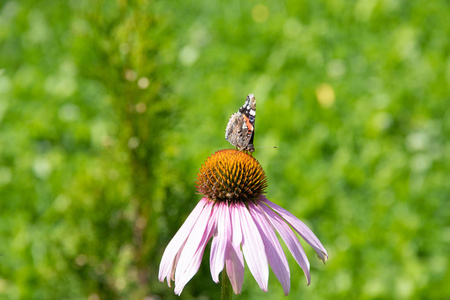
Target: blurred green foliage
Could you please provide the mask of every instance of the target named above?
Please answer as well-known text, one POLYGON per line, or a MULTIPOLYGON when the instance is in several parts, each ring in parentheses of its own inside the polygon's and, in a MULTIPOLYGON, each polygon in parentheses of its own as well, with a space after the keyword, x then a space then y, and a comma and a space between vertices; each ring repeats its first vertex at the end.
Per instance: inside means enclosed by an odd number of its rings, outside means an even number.
MULTIPOLYGON (((264 167, 269 180, 268 198, 294 213, 311 227, 329 251, 330 259, 324 267, 315 259, 312 249, 305 248, 311 260, 312 282, 307 288, 302 272, 290 255, 292 299, 450 299, 450 202, 450 134, 450 5, 446 0, 272 1, 74 1, 5 0, 0 3, 0 299, 178 299, 171 288, 157 280, 159 261, 166 245, 200 198, 195 191, 195 173, 209 154, 230 146, 223 137, 228 117, 241 106, 247 94, 254 93, 258 103, 255 146, 279 146, 275 149, 257 149, 254 155, 264 167)), ((182 298, 217 299, 221 287, 211 281, 207 252, 200 270, 183 291, 182 298)), ((271 299, 283 297, 281 286, 271 273, 268 294, 261 291, 247 269, 241 299, 271 299)))

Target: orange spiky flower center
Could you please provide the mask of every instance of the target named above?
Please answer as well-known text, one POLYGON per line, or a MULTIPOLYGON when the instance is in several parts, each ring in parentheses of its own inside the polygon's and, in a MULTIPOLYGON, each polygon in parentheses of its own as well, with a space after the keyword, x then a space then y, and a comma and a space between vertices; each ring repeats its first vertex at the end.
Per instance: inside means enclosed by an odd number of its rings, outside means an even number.
POLYGON ((225 201, 228 203, 254 201, 264 192, 267 187, 267 180, 264 171, 258 161, 246 152, 229 149, 221 150, 215 153, 208 158, 201 167, 197 176, 196 188, 199 193, 212 200, 219 201, 225 201))

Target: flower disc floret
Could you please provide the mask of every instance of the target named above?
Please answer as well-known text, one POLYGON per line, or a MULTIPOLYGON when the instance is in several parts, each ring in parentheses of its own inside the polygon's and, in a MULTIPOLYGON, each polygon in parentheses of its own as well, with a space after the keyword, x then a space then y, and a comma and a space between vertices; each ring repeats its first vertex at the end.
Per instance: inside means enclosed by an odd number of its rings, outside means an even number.
POLYGON ((264 171, 258 161, 246 152, 230 149, 219 151, 210 156, 201 167, 197 176, 196 188, 199 193, 211 200, 228 202, 229 203, 252 201, 256 200, 260 195, 264 194, 267 186, 267 180, 264 171))

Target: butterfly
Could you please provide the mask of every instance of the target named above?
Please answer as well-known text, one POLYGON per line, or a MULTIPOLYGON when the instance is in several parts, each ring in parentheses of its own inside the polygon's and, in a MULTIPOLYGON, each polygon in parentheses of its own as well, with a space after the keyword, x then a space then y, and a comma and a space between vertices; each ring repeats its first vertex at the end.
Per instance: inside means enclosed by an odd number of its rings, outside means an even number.
POLYGON ((225 133, 225 139, 240 150, 246 151, 250 152, 250 153, 254 151, 254 145, 253 145, 255 126, 256 102, 255 96, 253 94, 249 94, 246 98, 244 105, 235 113, 231 116, 228 122, 225 133))

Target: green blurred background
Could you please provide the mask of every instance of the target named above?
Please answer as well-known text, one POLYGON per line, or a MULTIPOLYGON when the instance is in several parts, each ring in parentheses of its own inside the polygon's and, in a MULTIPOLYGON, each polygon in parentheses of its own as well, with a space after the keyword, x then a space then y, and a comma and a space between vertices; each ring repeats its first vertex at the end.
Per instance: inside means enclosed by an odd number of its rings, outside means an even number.
MULTIPOLYGON (((450 143, 450 4, 447 0, 273 1, 72 1, 0 0, 0 299, 179 299, 167 285, 156 280, 162 251, 200 198, 195 189, 196 172, 204 160, 217 150, 231 147, 223 135, 229 116, 242 105, 247 94, 254 93, 257 99, 256 146, 278 146, 278 149, 258 149, 254 154, 266 171, 269 183, 267 197, 304 220, 319 237, 330 255, 324 267, 309 246, 305 248, 311 261, 312 284, 307 287, 303 273, 288 253, 291 270, 291 294, 284 298, 281 286, 271 272, 268 294, 261 291, 247 268, 241 299, 450 299, 450 210, 449 203, 450 143)), ((210 277, 208 249, 200 270, 185 288, 180 298, 217 299, 221 288, 210 277)))

